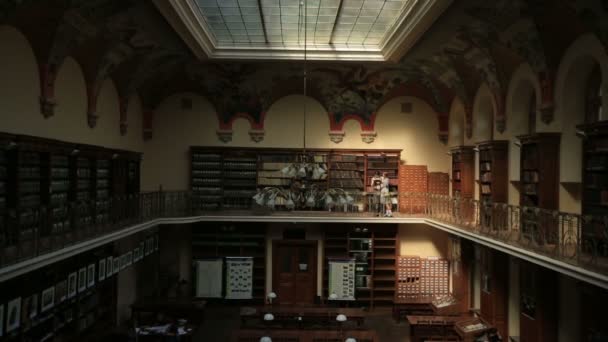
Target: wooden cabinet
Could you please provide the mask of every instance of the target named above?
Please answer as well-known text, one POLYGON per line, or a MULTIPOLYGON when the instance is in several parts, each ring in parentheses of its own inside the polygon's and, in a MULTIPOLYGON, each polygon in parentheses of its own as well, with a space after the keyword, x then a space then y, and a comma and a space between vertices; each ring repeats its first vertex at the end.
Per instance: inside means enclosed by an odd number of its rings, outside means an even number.
POLYGON ((454 197, 469 198, 474 198, 474 164, 475 160, 473 147, 469 146, 462 146, 451 149, 452 161, 452 194, 454 197))
POLYGON ((399 199, 399 211, 404 213, 413 214, 420 214, 426 212, 427 202, 426 194, 428 191, 428 187, 429 183, 428 178, 428 170, 426 165, 399 165, 399 189, 401 195, 399 199))
POLYGON ((479 197, 482 202, 487 201, 497 203, 507 203, 508 199, 508 172, 509 166, 508 161, 509 141, 488 141, 486 142, 478 143, 479 157, 479 197))
MULTIPOLYGON (((585 215, 593 215, 594 219, 583 223, 583 236, 591 238, 605 228, 605 224, 597 219, 602 216, 608 216, 608 120, 596 123, 578 126, 577 128, 584 133, 583 147, 582 180, 583 184, 582 203, 582 213, 585 215)), ((604 252, 602 256, 607 256, 608 252, 604 252)))
POLYGON ((548 342, 553 342, 557 341, 557 313, 558 309, 557 278, 557 274, 552 271, 532 264, 524 261, 520 261, 520 295, 521 299, 520 306, 520 342, 535 342, 539 341, 548 342))
POLYGON ((428 172, 428 193, 431 194, 441 195, 448 196, 449 194, 449 182, 450 182, 448 173, 440 172, 428 172))
POLYGON ((508 255, 488 248, 481 248, 481 314, 483 318, 495 327, 502 336, 508 336, 508 295, 509 289, 508 264, 508 255))
POLYGON ((521 144, 520 180, 521 184, 520 195, 520 204, 523 206, 538 207, 545 209, 557 209, 559 205, 559 167, 560 133, 536 133, 538 134, 519 136, 521 144))

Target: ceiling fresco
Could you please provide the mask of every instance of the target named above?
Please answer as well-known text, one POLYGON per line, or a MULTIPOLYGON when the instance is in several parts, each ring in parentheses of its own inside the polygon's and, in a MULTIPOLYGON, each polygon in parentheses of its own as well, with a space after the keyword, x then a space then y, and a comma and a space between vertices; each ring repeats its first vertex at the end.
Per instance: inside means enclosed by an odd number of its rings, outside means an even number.
MULTIPOLYGON (((606 45, 608 41, 608 7, 603 0, 537 0, 531 1, 515 0, 463 0, 454 3, 413 50, 398 62, 370 63, 309 62, 307 66, 307 95, 318 101, 327 110, 331 131, 340 131, 347 120, 357 120, 363 132, 373 132, 376 114, 382 105, 395 96, 408 95, 418 97, 427 102, 437 112, 439 139, 447 140, 447 124, 452 100, 457 97, 464 103, 467 135, 471 135, 473 103, 480 86, 485 83, 490 90, 495 109, 494 124, 498 131, 503 131, 507 120, 504 103, 510 77, 519 64, 526 61, 538 76, 542 86, 542 119, 549 123, 553 118, 553 82, 559 61, 566 48, 582 33, 592 32, 606 45), (434 40, 438 31, 451 33, 448 39, 434 40), (563 18, 568 18, 571 24, 563 25, 563 18)), ((124 134, 130 129, 141 129, 126 126, 127 105, 133 96, 139 96, 145 108, 143 133, 149 139, 152 135, 154 111, 166 97, 181 92, 192 92, 206 97, 215 108, 219 121, 219 130, 230 131, 235 118, 247 118, 253 130, 263 130, 265 114, 276 101, 284 96, 303 93, 303 62, 199 61, 151 1, 135 0, 0 0, 0 24, 14 26, 26 36, 31 45, 39 65, 41 83, 40 96, 40 112, 47 117, 53 115, 55 106, 61 106, 54 100, 54 86, 56 75, 66 58, 72 57, 81 65, 87 86, 88 104, 86 115, 92 128, 96 125, 97 98, 104 82, 110 78, 116 86, 120 99, 120 130, 124 134)))

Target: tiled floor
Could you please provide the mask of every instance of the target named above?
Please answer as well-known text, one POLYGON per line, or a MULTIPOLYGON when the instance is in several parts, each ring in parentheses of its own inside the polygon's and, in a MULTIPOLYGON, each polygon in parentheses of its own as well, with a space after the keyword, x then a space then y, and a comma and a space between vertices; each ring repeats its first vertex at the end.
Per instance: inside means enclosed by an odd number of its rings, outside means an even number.
MULTIPOLYGON (((240 324, 239 313, 239 307, 234 306, 228 307, 208 307, 205 316, 205 322, 195 337, 194 341, 199 342, 228 342, 233 331, 238 329, 240 324)), ((407 324, 402 322, 397 325, 392 318, 390 309, 376 309, 368 313, 366 320, 366 324, 368 328, 375 329, 380 339, 380 342, 409 342, 409 328, 407 324)))

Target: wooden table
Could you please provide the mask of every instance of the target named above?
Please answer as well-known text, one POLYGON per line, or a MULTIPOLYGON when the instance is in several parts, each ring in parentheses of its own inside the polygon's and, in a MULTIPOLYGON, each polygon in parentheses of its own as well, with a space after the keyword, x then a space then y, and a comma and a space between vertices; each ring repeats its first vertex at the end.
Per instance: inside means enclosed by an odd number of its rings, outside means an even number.
POLYGON ((463 317, 459 316, 439 316, 417 315, 407 315, 406 318, 410 326, 410 333, 411 341, 414 342, 442 339, 449 341, 458 340, 458 336, 454 330, 454 326, 458 321, 469 318, 468 316, 463 317))
POLYGON ((338 308, 318 306, 310 307, 286 306, 258 306, 256 307, 242 307, 240 312, 242 327, 253 321, 259 325, 263 324, 266 326, 284 326, 282 327, 296 326, 300 328, 304 328, 316 325, 320 325, 324 326, 331 325, 337 326, 336 316, 340 314, 344 314, 350 322, 355 322, 358 328, 364 324, 365 314, 363 310, 355 308, 338 308), (268 313, 273 314, 274 320, 269 323, 264 323, 263 316, 268 313))
POLYGON ((420 296, 412 298, 404 299, 395 299, 393 307, 393 317, 396 322, 399 322, 402 317, 404 318, 408 315, 432 315, 433 311, 431 307, 431 304, 435 297, 432 296, 420 296))
POLYGON ((359 342, 380 342, 374 330, 346 330, 342 331, 330 330, 278 330, 266 331, 258 329, 241 329, 234 332, 232 336, 232 342, 244 342, 259 341, 261 337, 268 336, 275 340, 295 342, 315 342, 338 341, 342 341, 350 337, 355 338, 359 342))

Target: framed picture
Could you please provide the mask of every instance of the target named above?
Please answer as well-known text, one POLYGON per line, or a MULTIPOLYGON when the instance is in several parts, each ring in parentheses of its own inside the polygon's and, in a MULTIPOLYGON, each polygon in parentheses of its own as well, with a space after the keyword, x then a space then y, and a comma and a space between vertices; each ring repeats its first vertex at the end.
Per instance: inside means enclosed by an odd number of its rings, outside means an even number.
POLYGON ((149 237, 145 242, 145 251, 144 255, 147 256, 151 253, 151 240, 149 237))
POLYGON ((8 301, 7 310, 7 324, 6 331, 7 333, 17 329, 20 327, 21 307, 21 297, 8 301))
POLYGON ((98 270, 98 279, 100 282, 104 280, 106 276, 106 266, 105 268, 106 263, 106 259, 104 258, 100 260, 99 259, 98 270))
POLYGON ((4 332, 4 305, 0 305, 0 337, 2 337, 4 332))
POLYGON ((86 267, 84 267, 80 269, 78 273, 78 292, 83 292, 86 290, 87 280, 87 271, 86 267))
POLYGON ((63 280, 59 282, 58 282, 55 287, 55 296, 58 304, 59 303, 64 302, 67 297, 67 280, 63 280))
POLYGON ((68 276, 68 287, 67 298, 71 298, 75 296, 77 292, 77 273, 76 272, 72 273, 68 276))
POLYGON ((113 273, 116 274, 120 271, 120 257, 117 257, 113 258, 113 273))
POLYGON ((139 253, 139 247, 136 247, 133 251, 133 261, 134 263, 139 261, 140 260, 139 253))
POLYGON ((21 317, 21 322, 26 322, 36 317, 38 312, 38 294, 34 294, 28 297, 27 297, 22 300, 21 317))
POLYGON ((43 291, 41 297, 41 312, 44 312, 50 309, 54 306, 55 300, 55 287, 50 287, 43 291))
POLYGON ((94 264, 90 264, 87 269, 87 287, 93 287, 95 284, 96 275, 95 268, 95 264, 93 263, 94 264))
POLYGON ((126 259, 125 263, 127 267, 132 265, 133 257, 132 252, 130 251, 126 253, 126 259))
POLYGON ((106 258, 106 278, 109 278, 113 273, 113 259, 111 256, 106 258))

